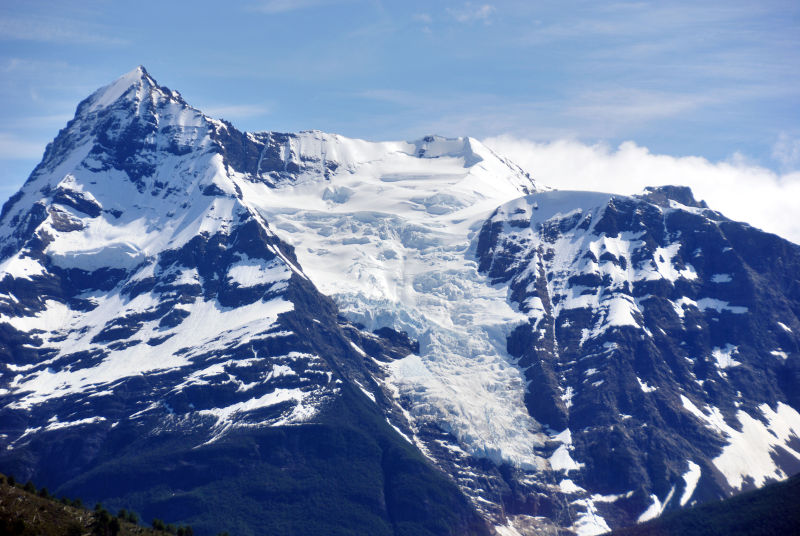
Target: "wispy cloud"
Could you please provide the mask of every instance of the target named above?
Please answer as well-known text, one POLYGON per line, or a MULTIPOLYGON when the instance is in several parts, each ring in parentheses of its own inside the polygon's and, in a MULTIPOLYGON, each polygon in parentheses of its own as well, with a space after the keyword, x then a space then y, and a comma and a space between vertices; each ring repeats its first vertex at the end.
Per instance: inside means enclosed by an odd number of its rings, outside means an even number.
POLYGON ((800 213, 800 172, 779 174, 736 157, 726 161, 713 162, 701 157, 676 157, 652 153, 646 148, 629 141, 615 148, 604 144, 587 144, 572 140, 560 140, 542 143, 507 135, 484 139, 486 144, 499 153, 507 156, 531 173, 540 185, 562 189, 602 191, 629 195, 640 192, 647 186, 677 184, 690 186, 698 199, 705 199, 712 208, 735 220, 740 220, 800 243, 800 219, 791 216, 800 213))
POLYGON ((0 132, 0 159, 17 160, 35 159, 42 156, 46 143, 38 141, 21 138, 15 134, 4 132, 0 132))
MULTIPOLYGON (((577 38, 584 42, 603 37, 612 37, 621 42, 634 42, 643 37, 654 38, 679 34, 684 35, 694 42, 714 40, 727 37, 728 32, 740 27, 738 23, 769 11, 751 3, 732 4, 675 2, 671 3, 640 2, 623 4, 587 3, 580 9, 565 11, 560 9, 554 11, 540 10, 539 24, 530 28, 528 33, 519 37, 530 42, 561 40, 577 38), (716 33, 698 33, 699 28, 716 28, 716 33)), ((739 38, 748 38, 745 34, 739 38)))
POLYGON ((447 13, 456 21, 460 23, 487 22, 491 16, 495 11, 495 7, 490 4, 482 4, 478 5, 468 2, 457 8, 448 8, 447 13))
POLYGON ((432 94, 396 89, 372 89, 359 92, 357 97, 381 102, 403 110, 406 127, 413 126, 426 132, 445 134, 483 136, 507 133, 539 139, 558 137, 572 137, 584 139, 619 139, 631 132, 648 128, 661 123, 695 117, 712 107, 730 107, 756 95, 766 95, 767 88, 740 88, 730 91, 704 92, 660 91, 623 87, 616 87, 544 96, 539 95, 511 97, 493 93, 457 92, 432 94))
POLYGON ((26 15, 28 16, 0 16, 0 40, 12 40, 67 44, 100 45, 111 45, 115 46, 129 44, 126 40, 113 36, 109 30, 104 26, 73 19, 51 18, 44 16, 26 15))
POLYGON ((632 123, 643 124, 656 119, 667 118, 693 111, 701 107, 718 101, 720 97, 696 93, 687 93, 645 90, 632 88, 618 88, 585 92, 574 97, 570 103, 566 103, 565 113, 585 121, 600 122, 615 128, 623 124, 628 125, 632 123))
POLYGON ((327 6, 352 1, 354 0, 265 0, 253 6, 252 10, 267 14, 279 14, 306 9, 327 6))
POLYGON ((782 131, 772 149, 772 157, 779 162, 784 169, 796 169, 800 164, 800 138, 792 137, 788 134, 782 131))
POLYGON ((271 107, 257 104, 245 104, 241 105, 215 105, 200 108, 203 112, 209 116, 231 120, 238 119, 243 119, 268 115, 271 111, 271 107))
POLYGON ((546 2, 536 14, 528 13, 535 21, 522 31, 508 34, 510 40, 531 51, 548 51, 564 59, 559 64, 567 74, 579 73, 583 83, 594 81, 601 84, 614 80, 627 87, 655 88, 693 93, 712 93, 722 88, 730 89, 744 84, 791 88, 796 88, 800 78, 797 62, 800 38, 797 28, 798 7, 787 5, 777 10, 775 5, 741 2, 622 2, 613 4, 586 3, 578 10, 548 9, 546 2))

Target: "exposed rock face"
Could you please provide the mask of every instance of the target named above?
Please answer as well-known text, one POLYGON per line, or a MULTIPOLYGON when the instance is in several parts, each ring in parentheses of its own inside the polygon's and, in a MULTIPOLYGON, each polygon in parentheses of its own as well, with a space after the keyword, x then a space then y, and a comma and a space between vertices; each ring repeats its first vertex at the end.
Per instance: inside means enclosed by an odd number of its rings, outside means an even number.
POLYGON ((683 187, 650 188, 637 198, 584 192, 539 191, 527 173, 470 138, 373 143, 322 133, 245 133, 202 114, 139 68, 85 99, 23 187, 2 208, 0 231, 0 469, 66 494, 194 526, 199 532, 329 534, 473 534, 594 533, 657 516, 664 510, 731 494, 800 471, 800 247, 717 214, 683 187))

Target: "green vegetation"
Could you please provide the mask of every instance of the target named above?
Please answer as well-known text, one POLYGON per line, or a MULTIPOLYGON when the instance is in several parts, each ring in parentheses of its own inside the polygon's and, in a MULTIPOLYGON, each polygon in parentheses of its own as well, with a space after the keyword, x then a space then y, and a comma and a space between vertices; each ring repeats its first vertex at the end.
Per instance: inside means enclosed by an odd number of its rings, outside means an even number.
POLYGON ((154 520, 153 529, 139 526, 137 513, 123 509, 114 516, 100 504, 96 504, 93 511, 85 510, 80 499, 71 500, 65 497, 57 500, 43 487, 37 491, 35 486, 30 480, 21 487, 13 477, 0 474, 0 535, 7 536, 88 536, 194 536, 193 529, 188 526, 165 525, 160 520, 158 528, 154 520))
POLYGON ((611 536, 694 536, 779 536, 800 533, 800 474, 792 477, 786 481, 777 483, 721 501, 701 505, 691 508, 668 513, 657 519, 640 525, 619 529, 613 532, 611 536))

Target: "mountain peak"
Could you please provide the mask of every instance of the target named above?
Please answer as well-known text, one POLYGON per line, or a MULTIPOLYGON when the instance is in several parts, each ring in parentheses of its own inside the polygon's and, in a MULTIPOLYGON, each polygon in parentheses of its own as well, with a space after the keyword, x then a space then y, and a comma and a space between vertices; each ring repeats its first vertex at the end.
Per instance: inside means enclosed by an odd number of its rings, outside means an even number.
POLYGON ((121 76, 109 84, 99 89, 79 105, 78 113, 89 113, 98 111, 102 109, 111 107, 123 98, 125 101, 142 100, 147 92, 156 89, 165 95, 170 95, 174 93, 162 87, 149 75, 144 66, 140 65, 121 76))
POLYGON ((663 207, 670 207, 670 201, 674 201, 685 206, 704 209, 709 207, 704 201, 697 201, 690 187, 677 185, 666 185, 662 186, 646 187, 642 193, 637 196, 641 198, 663 207))

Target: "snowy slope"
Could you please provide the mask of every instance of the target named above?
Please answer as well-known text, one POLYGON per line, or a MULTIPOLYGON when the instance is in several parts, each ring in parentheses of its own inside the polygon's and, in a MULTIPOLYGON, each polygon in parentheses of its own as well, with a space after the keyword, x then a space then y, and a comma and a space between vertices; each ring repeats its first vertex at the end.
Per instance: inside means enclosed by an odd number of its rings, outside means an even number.
MULTIPOLYGON (((718 496, 742 486, 745 478, 760 486, 768 478, 784 478, 800 457, 792 446, 800 416, 773 387, 752 393, 753 416, 766 421, 747 436, 717 429, 728 446, 720 453, 710 435, 704 448, 668 454, 674 469, 651 474, 652 483, 641 487, 610 474, 597 481, 592 459, 580 459, 597 433, 570 427, 571 406, 582 406, 577 422, 584 423, 607 397, 604 374, 610 356, 652 352, 652 360, 669 359, 650 347, 644 350, 615 340, 632 329, 654 342, 653 330, 663 331, 663 309, 651 306, 652 299, 685 322, 687 311, 710 323, 750 313, 748 307, 730 298, 725 286, 734 277, 716 268, 699 271, 687 258, 687 234, 708 232, 707 226, 736 225, 697 203, 682 189, 652 190, 636 199, 589 192, 548 192, 519 197, 532 187, 525 177, 473 140, 429 138, 413 143, 371 144, 316 132, 291 135, 285 159, 319 167, 295 174, 291 182, 246 180, 237 183, 253 207, 292 245, 311 280, 330 296, 349 319, 372 330, 386 326, 404 331, 420 342, 419 352, 385 365, 384 387, 398 400, 411 425, 414 442, 432 459, 450 472, 483 513, 511 530, 538 530, 549 525, 523 515, 509 516, 503 495, 509 484, 524 495, 551 494, 555 521, 585 535, 604 531, 613 523, 650 519, 675 502, 688 503, 697 488, 703 460, 726 477, 725 485, 707 481, 706 496, 718 496), (559 364, 560 381, 538 372, 530 360, 541 350, 552 352, 559 364), (487 252, 478 239, 502 222, 504 247, 487 252), (482 458, 511 468, 511 476, 476 470, 482 458), (516 270, 513 280, 493 274, 492 256, 516 270), (520 335, 527 331, 540 334, 541 344, 520 335), (755 456, 761 460, 754 464, 731 461, 755 456), (508 201, 490 218, 491 206, 508 201)), ((686 409, 670 385, 696 379, 697 373, 653 378, 646 365, 631 384, 615 385, 612 396, 669 395, 663 404, 686 409)), ((711 340, 696 344, 725 378, 725 369, 740 364, 733 356, 738 347, 713 331, 711 340)), ((662 425, 660 409, 640 421, 628 421, 634 409, 628 407, 614 418, 615 426, 662 425)), ((770 341, 753 355, 783 355, 787 343, 770 341)), ((718 403, 716 397, 696 392, 707 404, 703 419, 708 422, 718 403)), ((729 237, 713 244, 715 260, 733 249, 729 237)), ((781 360, 770 358, 766 365, 774 386, 781 360)), ((685 332, 670 332, 671 344, 687 345, 685 332)), ((752 422, 751 412, 733 416, 734 422, 752 422)), ((637 469, 650 474, 654 470, 634 464, 637 469)), ((683 423, 671 432, 681 435, 683 423)))

